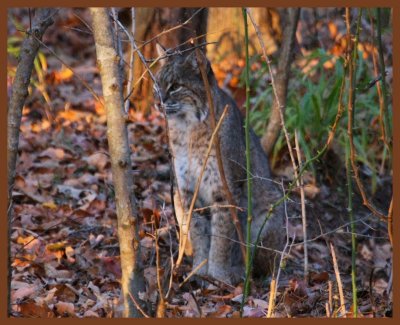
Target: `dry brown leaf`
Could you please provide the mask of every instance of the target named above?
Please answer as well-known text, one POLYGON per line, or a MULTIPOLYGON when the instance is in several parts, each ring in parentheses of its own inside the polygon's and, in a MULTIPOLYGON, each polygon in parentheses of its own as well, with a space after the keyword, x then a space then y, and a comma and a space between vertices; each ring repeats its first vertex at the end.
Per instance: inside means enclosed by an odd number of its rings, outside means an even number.
POLYGON ((60 316, 67 315, 72 316, 76 316, 74 309, 74 304, 60 301, 61 302, 59 302, 55 304, 55 308, 58 314, 62 315, 60 316))
POLYGON ((103 171, 109 163, 109 158, 107 154, 101 152, 97 152, 87 157, 84 157, 83 160, 87 162, 89 165, 94 166, 100 171, 103 171))
POLYGON ((44 266, 45 271, 47 276, 51 278, 57 279, 57 281, 69 281, 73 275, 73 272, 68 270, 58 270, 53 266, 49 263, 45 263, 44 266))
POLYGON ((83 316, 83 317, 88 318, 98 318, 100 317, 98 313, 94 311, 90 310, 86 310, 83 316))
POLYGON ((37 304, 33 301, 29 301, 19 305, 18 306, 19 311, 23 317, 44 318, 53 318, 54 314, 46 304, 37 304))
POLYGON ((36 293, 37 295, 40 288, 40 286, 36 284, 32 284, 26 283, 26 286, 24 287, 20 287, 20 288, 16 290, 11 292, 11 300, 14 302, 19 299, 21 299, 34 296, 36 293))
POLYGON ((64 149, 60 148, 56 148, 50 147, 45 150, 41 152, 38 156, 39 157, 46 157, 57 160, 61 160, 65 158, 66 154, 65 155, 64 149))
POLYGON ((207 317, 224 318, 226 318, 232 311, 232 307, 229 305, 220 305, 215 312, 213 312, 207 315, 207 317))

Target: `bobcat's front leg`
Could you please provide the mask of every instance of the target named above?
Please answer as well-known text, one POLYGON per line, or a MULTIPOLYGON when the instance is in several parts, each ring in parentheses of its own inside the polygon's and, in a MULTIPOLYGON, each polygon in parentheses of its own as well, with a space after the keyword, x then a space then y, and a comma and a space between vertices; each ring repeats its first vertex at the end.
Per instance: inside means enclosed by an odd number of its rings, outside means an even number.
MULTIPOLYGON (((210 243, 210 222, 207 216, 193 211, 190 224, 190 231, 189 228, 189 224, 188 215, 189 207, 192 197, 191 193, 185 191, 181 198, 178 192, 175 193, 174 198, 174 202, 177 219, 180 227, 180 244, 186 239, 186 244, 184 248, 179 248, 185 250, 185 255, 193 255, 193 270, 202 262, 209 257, 210 243)), ((206 275, 207 273, 208 264, 206 262, 200 269, 196 271, 196 274, 201 275, 206 275)))
POLYGON ((192 242, 193 250, 193 270, 197 268, 205 259, 208 259, 208 262, 196 271, 196 274, 201 275, 206 275, 208 270, 209 256, 210 248, 210 222, 208 216, 201 214, 197 213, 193 213, 190 228, 190 238, 192 242))
MULTIPOLYGON (((231 265, 232 267, 232 247, 235 234, 235 228, 230 214, 228 208, 214 207, 211 210, 212 215, 211 220, 211 242, 209 255, 208 274, 212 277, 223 282, 229 283, 233 282, 231 265)), ((217 199, 215 203, 221 205, 226 204, 223 200, 217 199)))

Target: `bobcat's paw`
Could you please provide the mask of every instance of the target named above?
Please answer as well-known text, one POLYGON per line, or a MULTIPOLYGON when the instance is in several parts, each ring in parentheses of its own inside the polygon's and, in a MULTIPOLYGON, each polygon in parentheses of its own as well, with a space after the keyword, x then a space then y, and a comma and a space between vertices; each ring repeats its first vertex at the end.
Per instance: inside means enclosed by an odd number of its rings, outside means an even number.
POLYGON ((245 277, 245 270, 243 266, 234 266, 232 267, 231 276, 231 284, 236 285, 244 281, 245 277))
MULTIPOLYGON (((203 279, 207 276, 208 272, 208 268, 206 263, 205 265, 204 265, 198 269, 196 271, 192 276, 191 282, 195 282, 198 286, 202 287, 206 287, 207 283, 208 282, 203 279)), ((196 269, 197 265, 193 265, 192 271, 196 269)))
POLYGON ((234 283, 233 278, 232 270, 229 270, 229 268, 223 267, 213 266, 209 266, 208 273, 209 276, 214 279, 223 283, 229 284, 233 284, 234 283))

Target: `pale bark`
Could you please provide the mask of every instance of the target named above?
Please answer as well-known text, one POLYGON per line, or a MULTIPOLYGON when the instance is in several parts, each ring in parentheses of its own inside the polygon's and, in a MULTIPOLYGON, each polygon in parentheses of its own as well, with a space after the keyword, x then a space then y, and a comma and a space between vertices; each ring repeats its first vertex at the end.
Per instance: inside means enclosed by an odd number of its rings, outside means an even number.
POLYGON ((100 72, 107 117, 107 134, 115 193, 118 224, 118 233, 120 248, 122 275, 121 283, 124 302, 124 317, 143 317, 144 302, 139 297, 139 293, 144 291, 143 271, 140 259, 140 242, 138 234, 138 222, 136 202, 133 191, 133 176, 131 171, 132 167, 129 151, 128 136, 123 111, 123 99, 121 77, 119 73, 117 54, 113 40, 112 26, 106 8, 90 8, 93 19, 93 30, 96 47, 97 60, 100 72))
POLYGON ((267 128, 261 139, 261 143, 265 152, 269 155, 271 152, 282 128, 280 114, 280 109, 278 106, 278 102, 280 103, 282 111, 284 112, 287 98, 287 90, 289 78, 291 62, 293 57, 293 51, 295 40, 297 25, 299 18, 300 8, 289 8, 288 13, 287 25, 284 29, 283 38, 280 55, 279 55, 277 72, 275 78, 275 85, 279 102, 275 97, 273 101, 272 109, 267 128))

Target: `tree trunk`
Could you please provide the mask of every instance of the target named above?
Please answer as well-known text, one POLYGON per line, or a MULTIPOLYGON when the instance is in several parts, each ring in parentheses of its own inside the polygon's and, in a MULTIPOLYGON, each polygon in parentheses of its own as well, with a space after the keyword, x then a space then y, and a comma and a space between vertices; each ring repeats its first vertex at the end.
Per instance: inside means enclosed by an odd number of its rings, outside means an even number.
MULTIPOLYGON (((223 59, 228 66, 227 69, 230 69, 229 65, 237 64, 238 60, 245 57, 243 42, 244 37, 243 18, 241 8, 209 8, 209 14, 207 30, 207 42, 217 42, 217 45, 208 45, 208 57, 212 63, 217 63, 223 59)), ((277 46, 281 39, 280 16, 276 9, 268 8, 251 8, 255 20, 263 36, 266 47, 267 54, 272 54, 277 50, 277 46)), ((261 49, 257 37, 255 30, 249 27, 249 54, 253 55, 257 53, 261 53, 261 49)))
POLYGON ((30 81, 35 58, 40 47, 40 42, 45 31, 53 22, 52 17, 56 14, 56 9, 46 8, 41 8, 37 10, 33 23, 32 30, 28 31, 26 39, 23 41, 20 52, 19 60, 14 81, 12 87, 12 91, 8 106, 7 144, 7 160, 8 182, 8 199, 9 203, 8 212, 8 277, 8 302, 7 307, 9 316, 11 312, 11 302, 10 298, 11 282, 11 242, 10 237, 11 233, 12 197, 12 188, 14 183, 15 173, 18 151, 20 128, 23 106, 28 95, 28 88, 30 81))
MULTIPOLYGON (((281 108, 284 111, 286 105, 287 93, 287 88, 289 79, 289 75, 295 40, 297 26, 300 10, 299 8, 287 8, 287 23, 283 33, 283 41, 280 52, 277 71, 275 78, 275 84, 281 108)), ((267 128, 261 139, 261 143, 265 152, 269 155, 273 148, 279 135, 281 128, 281 122, 278 103, 275 97, 273 101, 272 109, 267 128)))
POLYGON ((18 66, 12 88, 12 92, 8 107, 8 132, 7 136, 8 142, 7 154, 8 174, 8 189, 10 192, 14 181, 18 149, 19 132, 23 106, 28 95, 28 89, 35 58, 40 47, 40 42, 45 31, 53 22, 52 18, 56 12, 55 9, 47 8, 38 9, 33 22, 32 30, 27 32, 27 37, 24 41, 21 47, 18 66))
POLYGON ((138 234, 138 222, 136 202, 133 192, 133 181, 132 168, 129 151, 127 130, 123 113, 123 99, 121 78, 118 66, 117 53, 114 47, 112 27, 106 8, 90 8, 93 19, 93 31, 95 40, 97 57, 101 78, 107 117, 107 134, 115 193, 118 223, 118 233, 120 248, 122 275, 121 283, 124 302, 124 317, 142 317, 143 302, 139 297, 139 293, 144 291, 144 281, 140 258, 140 242, 138 234))

